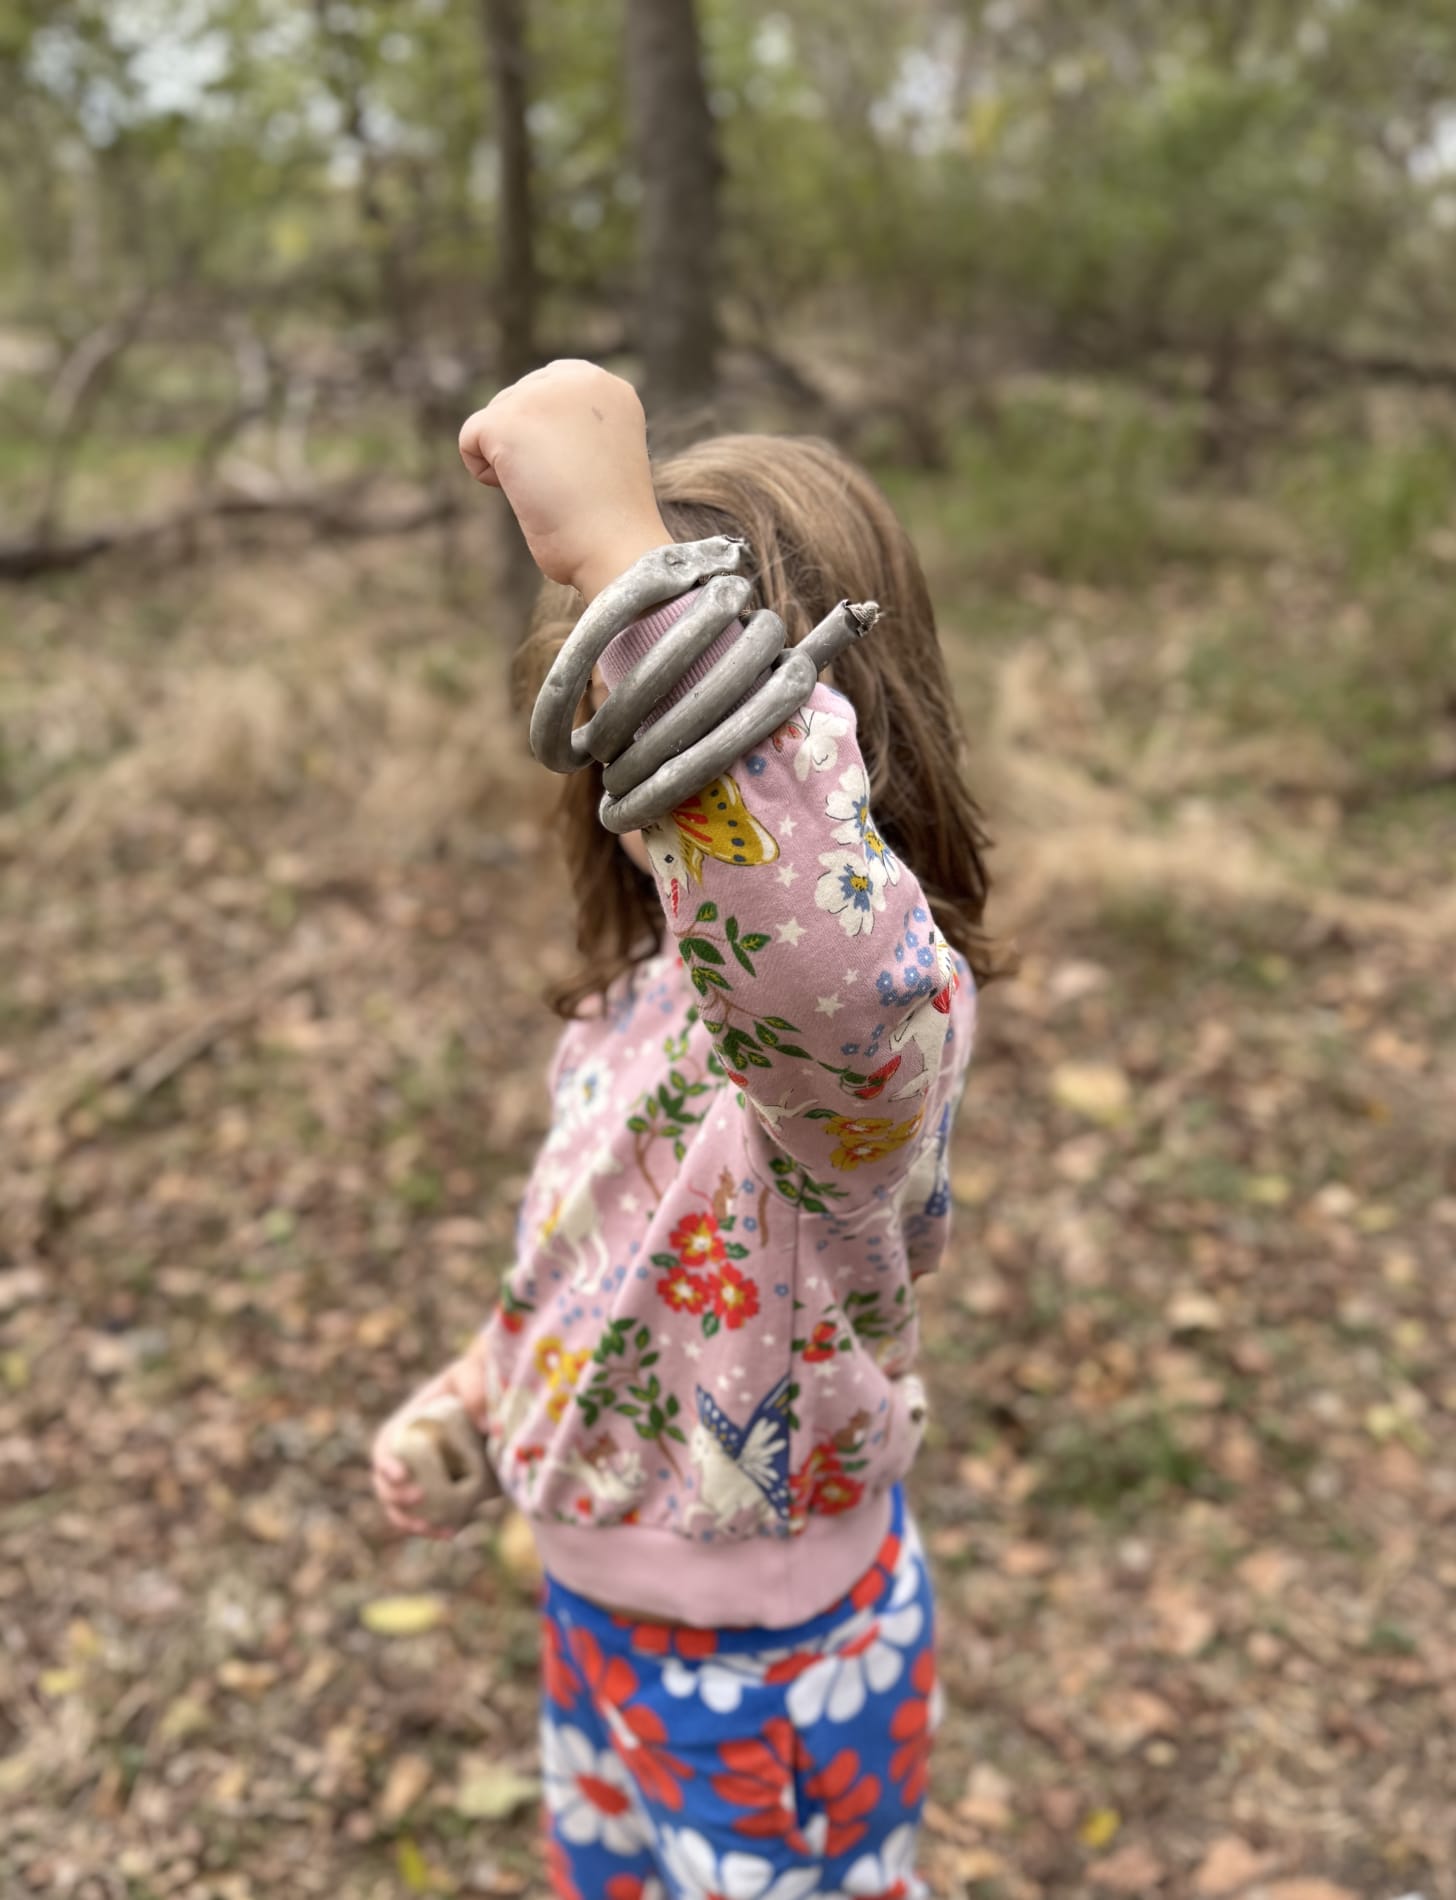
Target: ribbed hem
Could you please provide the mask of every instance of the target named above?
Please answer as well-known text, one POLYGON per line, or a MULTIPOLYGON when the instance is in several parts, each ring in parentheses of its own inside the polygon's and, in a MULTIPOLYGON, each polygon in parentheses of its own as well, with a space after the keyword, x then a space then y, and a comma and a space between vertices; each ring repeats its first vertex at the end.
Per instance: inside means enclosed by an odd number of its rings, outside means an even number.
MULTIPOLYGON (((618 634, 603 652, 599 662, 608 692, 615 688, 637 662, 645 657, 674 623, 681 618, 698 599, 703 589, 694 589, 639 618, 618 634)), ((709 674, 716 662, 734 646, 744 632, 744 622, 735 618, 702 654, 688 667, 680 679, 646 717, 637 731, 643 732, 709 674)), ((766 675, 761 675, 743 695, 746 700, 766 675)))
POLYGON ((887 1491, 856 1511, 834 1518, 811 1518, 802 1532, 786 1537, 755 1536, 737 1541, 699 1542, 668 1529, 638 1525, 579 1527, 531 1520, 545 1571, 569 1589, 608 1609, 708 1628, 789 1628, 825 1611, 851 1590, 870 1567, 891 1525, 894 1493, 887 1491))

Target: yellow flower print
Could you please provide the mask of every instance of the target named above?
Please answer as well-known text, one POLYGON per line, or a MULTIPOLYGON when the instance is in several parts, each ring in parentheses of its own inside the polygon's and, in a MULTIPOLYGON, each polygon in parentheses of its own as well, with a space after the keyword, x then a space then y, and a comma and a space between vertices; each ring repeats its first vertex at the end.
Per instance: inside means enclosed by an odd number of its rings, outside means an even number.
POLYGON ((571 1400, 574 1388, 591 1357, 590 1352, 586 1350, 562 1354, 558 1374, 552 1381, 553 1391, 547 1405, 548 1416, 554 1421, 561 1418, 571 1400))
POLYGON ((898 1123, 887 1117, 830 1117, 828 1129, 837 1139, 838 1144, 830 1156, 831 1166, 846 1171, 883 1159, 908 1142, 919 1128, 924 1112, 898 1123))
POLYGON ((551 1385, 556 1382, 563 1354, 561 1338, 553 1335, 544 1337, 537 1342, 534 1353, 537 1368, 551 1385))
POLYGON ((547 1407, 548 1416, 554 1421, 559 1420, 564 1413, 577 1383, 591 1356, 588 1350, 566 1352, 558 1336, 548 1336, 537 1343, 534 1356, 537 1368, 542 1373, 551 1392, 547 1407))

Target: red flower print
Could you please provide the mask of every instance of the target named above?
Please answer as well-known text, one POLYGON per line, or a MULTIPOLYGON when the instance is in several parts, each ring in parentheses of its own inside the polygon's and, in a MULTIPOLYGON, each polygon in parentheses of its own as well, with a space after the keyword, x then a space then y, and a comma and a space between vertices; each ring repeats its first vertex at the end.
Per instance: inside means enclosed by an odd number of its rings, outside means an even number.
POLYGON ((620 1873, 609 1877, 606 1886, 606 1900, 642 1900, 648 1890, 646 1881, 641 1876, 624 1873, 620 1873))
POLYGON ((628 1619, 617 1619, 619 1627, 628 1627, 631 1631, 630 1640, 633 1650, 642 1654, 664 1656, 673 1655, 688 1661, 700 1660, 716 1652, 718 1640, 717 1633, 711 1630, 653 1622, 630 1623, 628 1619))
POLYGON ((605 1656, 594 1634, 578 1627, 572 1631, 569 1638, 570 1652, 595 1702, 619 1706, 636 1694, 639 1686, 636 1673, 624 1658, 605 1656))
POLYGON ((684 1803, 678 1780, 692 1778, 693 1770, 664 1748, 667 1733, 660 1717, 649 1708, 627 1706, 639 1687, 637 1674, 625 1658, 605 1655, 592 1632, 576 1628, 570 1635, 569 1647, 593 1700, 605 1718, 613 1745, 624 1764, 648 1797, 675 1811, 684 1803))
POLYGON ((916 1694, 906 1697, 895 1710, 890 1723, 890 1734, 899 1745, 892 1755, 889 1772, 892 1780, 900 1784, 901 1801, 909 1808, 923 1800, 927 1789, 932 1736, 930 1703, 935 1683, 935 1664, 933 1652, 926 1648, 915 1660, 910 1679, 916 1694))
POLYGON ((561 1841, 554 1838, 548 1838, 545 1847, 545 1858, 552 1892, 557 1900, 582 1900, 582 1896, 572 1876, 570 1859, 561 1841))
POLYGON ((736 1267, 729 1264, 723 1266, 713 1280, 711 1290, 712 1307, 723 1325, 730 1330, 736 1330, 759 1311, 759 1295, 757 1285, 736 1267))
POLYGON ((669 1237, 669 1244, 686 1266, 698 1266, 726 1261, 726 1249, 719 1230, 717 1220, 710 1211, 683 1216, 669 1237))
POLYGON ((891 1589, 900 1554, 901 1540, 894 1532, 888 1532, 883 1540, 874 1562, 849 1593, 851 1602, 856 1610, 873 1609, 891 1589))
POLYGON ((781 1840, 796 1852, 808 1852, 808 1845, 799 1829, 794 1791, 794 1770, 809 1763, 803 1744, 787 1717, 771 1717, 760 1736, 718 1745, 718 1752, 727 1772, 712 1777, 713 1791, 730 1804, 750 1811, 733 1822, 734 1830, 750 1837, 781 1840))
POLYGON ((815 1488, 809 1507, 810 1511, 823 1515, 836 1515, 857 1507, 863 1495, 864 1486, 862 1481, 841 1471, 827 1473, 815 1488))
POLYGON ((788 739, 802 737, 804 729, 796 722, 791 720, 775 730, 771 737, 775 750, 781 752, 788 739))
POLYGON ((628 1771, 637 1782, 646 1798, 674 1811, 682 1809, 684 1798, 679 1782, 693 1778, 695 1771, 666 1747, 667 1732, 661 1716, 643 1705, 607 1709, 607 1714, 612 1743, 628 1771))
POLYGON ((747 1077, 728 1068, 725 1072, 729 1080, 737 1086, 741 1088, 747 1086, 747 1077))
POLYGON ((828 1765, 806 1783, 806 1793, 822 1803, 829 1822, 828 1832, 822 1851, 826 1858, 833 1858, 854 1846, 867 1833, 867 1823, 861 1818, 874 1808, 879 1798, 881 1783, 874 1774, 860 1775, 859 1755, 855 1750, 847 1748, 840 1751, 828 1765))
POLYGON ((816 1325, 810 1338, 803 1350, 803 1357, 808 1363, 819 1363, 832 1358, 837 1349, 837 1329, 833 1320, 823 1320, 816 1325))
POLYGON ((562 1647, 560 1630, 554 1621, 546 1618, 543 1623, 542 1668, 544 1690, 548 1700, 564 1708, 571 1708, 580 1692, 581 1684, 562 1647))
POLYGON ((820 1662, 822 1658, 818 1652, 812 1649, 805 1649, 781 1658, 770 1664, 764 1675, 765 1684, 779 1686, 796 1681, 800 1675, 820 1662))
POLYGON ((678 1264, 656 1282, 657 1294, 674 1310, 697 1314, 703 1310, 709 1298, 710 1282, 702 1275, 690 1272, 685 1266, 678 1264))
POLYGON ((825 1441, 813 1448, 798 1472, 791 1477, 791 1490, 795 1507, 804 1514, 838 1515, 855 1507, 864 1495, 863 1482, 843 1470, 837 1450, 832 1442, 825 1441))
POLYGON ((863 1084, 850 1090, 852 1094, 861 1099, 869 1100, 878 1096, 901 1065, 903 1058, 898 1054, 893 1056, 885 1063, 869 1074, 863 1084))

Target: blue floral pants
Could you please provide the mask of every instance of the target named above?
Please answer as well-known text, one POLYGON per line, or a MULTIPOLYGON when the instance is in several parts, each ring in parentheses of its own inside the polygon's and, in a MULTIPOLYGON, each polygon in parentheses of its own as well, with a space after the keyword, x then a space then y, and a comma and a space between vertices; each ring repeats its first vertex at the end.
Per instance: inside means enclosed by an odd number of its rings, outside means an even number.
POLYGON ((931 1588, 920 1540, 897 1487, 891 1527, 870 1569, 846 1598, 791 1630, 708 1630, 621 1619, 549 1579, 544 1599, 542 1740, 548 1863, 559 1900, 911 1900, 928 1892, 914 1872, 917 1827, 926 1792, 930 1743, 939 1718, 931 1588))

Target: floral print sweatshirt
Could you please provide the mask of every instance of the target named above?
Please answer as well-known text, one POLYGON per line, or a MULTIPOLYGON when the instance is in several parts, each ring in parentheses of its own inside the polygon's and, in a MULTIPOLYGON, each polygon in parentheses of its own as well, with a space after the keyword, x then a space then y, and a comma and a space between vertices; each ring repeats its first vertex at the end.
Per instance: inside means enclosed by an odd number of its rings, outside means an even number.
MULTIPOLYGON (((489 1448, 503 1487, 531 1520, 547 1571, 605 1606, 704 1627, 788 1627, 818 1613, 852 1586, 873 1561, 920 1436, 914 1281, 940 1263, 950 1224, 947 1147, 973 1041, 976 996, 968 967, 940 934, 913 873, 876 831, 850 702, 821 682, 794 718, 645 836, 667 926, 663 950, 620 981, 562 1035, 550 1076, 554 1115, 519 1211, 517 1259, 483 1335, 491 1401, 489 1448)), ((639 620, 610 647, 601 664, 609 688, 687 606, 686 599, 639 620)))

